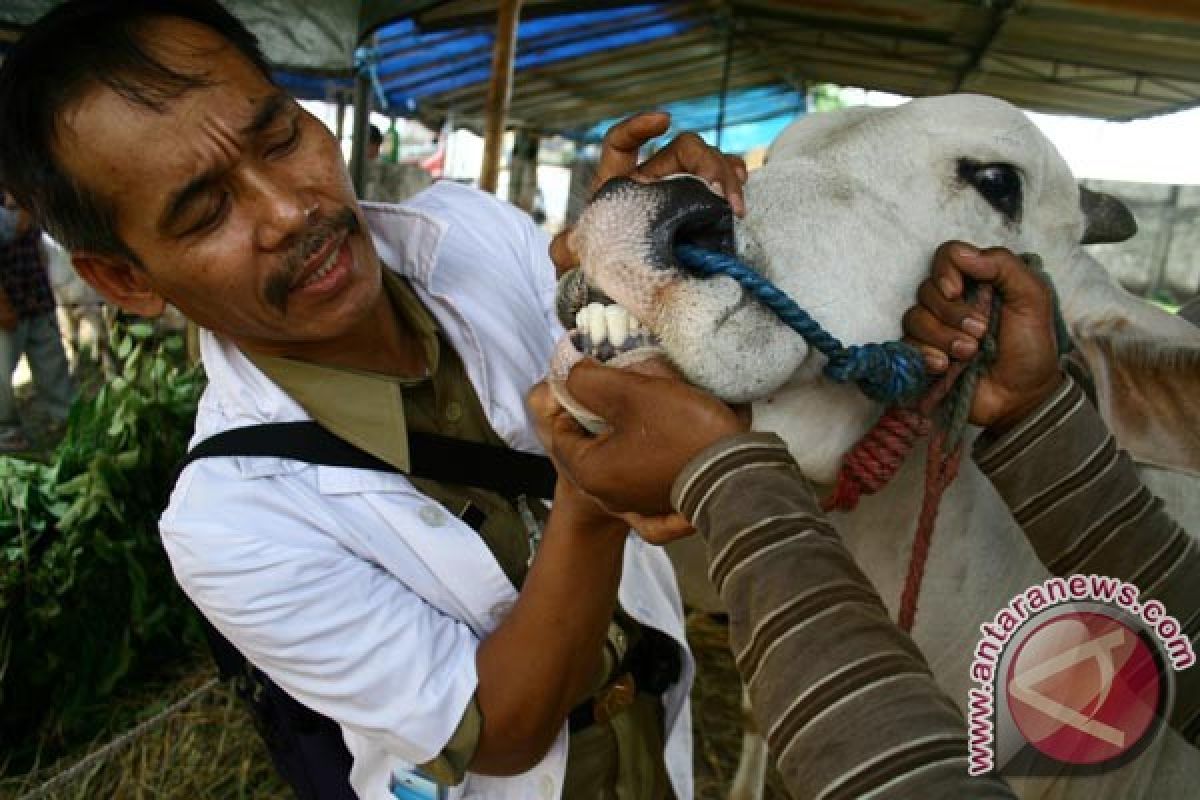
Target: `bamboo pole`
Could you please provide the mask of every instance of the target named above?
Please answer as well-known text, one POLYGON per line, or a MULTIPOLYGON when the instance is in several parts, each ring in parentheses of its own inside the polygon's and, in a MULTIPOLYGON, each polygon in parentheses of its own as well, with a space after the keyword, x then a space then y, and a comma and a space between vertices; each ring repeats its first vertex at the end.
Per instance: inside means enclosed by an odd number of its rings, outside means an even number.
POLYGON ((484 152, 479 187, 486 191, 496 193, 505 124, 510 102, 518 25, 522 0, 500 0, 491 73, 488 92, 484 152))

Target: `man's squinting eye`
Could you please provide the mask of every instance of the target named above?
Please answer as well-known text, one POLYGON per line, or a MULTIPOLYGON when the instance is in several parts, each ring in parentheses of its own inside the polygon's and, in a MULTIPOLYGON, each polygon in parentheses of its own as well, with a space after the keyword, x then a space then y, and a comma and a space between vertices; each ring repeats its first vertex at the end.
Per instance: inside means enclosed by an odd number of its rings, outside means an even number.
POLYGON ((267 157, 271 158, 289 154, 299 142, 301 134, 301 125, 298 117, 293 117, 287 124, 286 128, 283 132, 275 134, 266 148, 265 153, 267 157))
POLYGON ((230 194, 224 190, 217 190, 204 199, 202 208, 198 209, 199 212, 194 222, 184 230, 183 235, 194 235, 206 232, 216 227, 224 217, 230 205, 230 194))

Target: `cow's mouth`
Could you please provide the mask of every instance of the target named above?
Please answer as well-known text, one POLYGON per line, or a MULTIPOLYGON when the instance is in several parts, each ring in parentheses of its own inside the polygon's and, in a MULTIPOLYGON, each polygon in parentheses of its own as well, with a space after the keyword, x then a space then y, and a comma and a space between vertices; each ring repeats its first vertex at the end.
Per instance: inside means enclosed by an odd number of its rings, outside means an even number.
MULTIPOLYGON (((680 176, 649 185, 639 184, 624 178, 610 180, 596 194, 593 203, 615 200, 623 193, 631 191, 655 193, 641 248, 642 267, 660 278, 683 279, 689 272, 676 255, 677 248, 685 245, 731 255, 735 252, 733 212, 728 202, 711 191, 703 181, 690 176, 680 176)), ((612 300, 606 288, 614 294, 629 294, 629 287, 601 287, 586 270, 576 269, 564 275, 559 284, 557 310, 561 322, 570 334, 571 342, 579 352, 605 362, 639 359, 650 352, 661 353, 660 339, 653 327, 655 320, 640 318, 628 308, 612 300)), ((603 275, 608 281, 622 281, 624 276, 603 275)))

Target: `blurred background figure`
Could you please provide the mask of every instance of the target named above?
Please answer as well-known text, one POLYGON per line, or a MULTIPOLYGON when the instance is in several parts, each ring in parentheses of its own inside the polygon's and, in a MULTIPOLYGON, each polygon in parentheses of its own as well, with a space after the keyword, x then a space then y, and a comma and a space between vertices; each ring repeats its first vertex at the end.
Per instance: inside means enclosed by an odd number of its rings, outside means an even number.
POLYGON ((71 263, 69 253, 47 234, 43 233, 41 244, 48 277, 57 305, 57 318, 69 364, 76 381, 80 381, 82 365, 88 361, 99 364, 105 376, 115 375, 115 361, 109 346, 108 331, 112 313, 105 305, 101 296, 78 276, 71 263))
POLYGON ((368 161, 375 161, 379 158, 383 142, 383 135, 379 128, 372 123, 369 127, 369 133, 366 154, 368 161))
POLYGON ((4 193, 2 213, 6 221, 0 228, 0 233, 9 232, 8 239, 0 239, 0 454, 30 450, 33 445, 22 426, 17 413, 12 377, 21 356, 25 356, 33 377, 36 392, 35 409, 49 418, 48 431, 50 438, 56 438, 64 426, 73 396, 73 387, 56 317, 56 305, 41 248, 42 234, 27 213, 15 207, 8 195, 4 193))

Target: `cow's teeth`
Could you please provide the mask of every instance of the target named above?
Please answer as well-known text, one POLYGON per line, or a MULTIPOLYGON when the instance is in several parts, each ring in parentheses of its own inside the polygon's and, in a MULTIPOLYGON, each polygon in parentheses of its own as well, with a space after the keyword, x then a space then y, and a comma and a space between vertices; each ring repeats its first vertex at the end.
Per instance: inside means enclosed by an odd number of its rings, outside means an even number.
POLYGON ((616 347, 622 347, 628 338, 630 323, 630 316, 620 305, 610 305, 605 310, 607 332, 609 341, 616 347))
POLYGON ((598 346, 607 340, 607 327, 605 307, 599 303, 592 303, 587 306, 587 325, 586 329, 594 346, 598 346))

